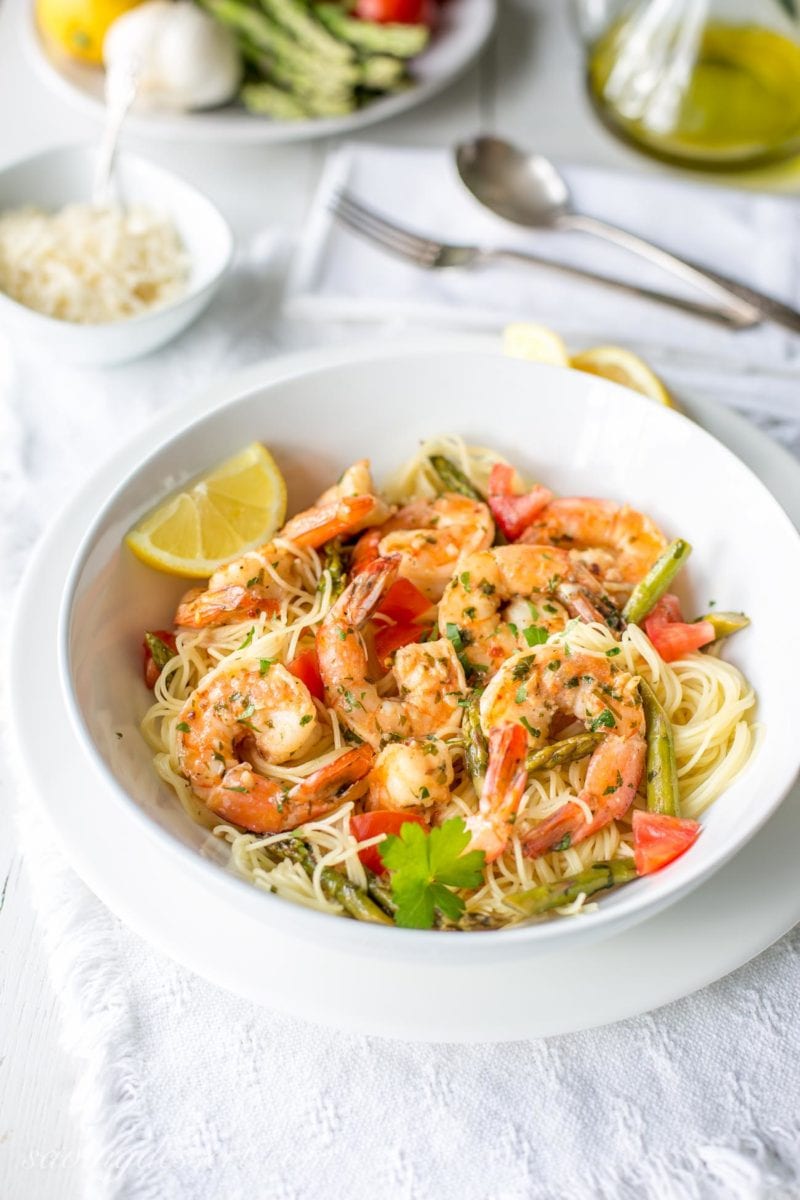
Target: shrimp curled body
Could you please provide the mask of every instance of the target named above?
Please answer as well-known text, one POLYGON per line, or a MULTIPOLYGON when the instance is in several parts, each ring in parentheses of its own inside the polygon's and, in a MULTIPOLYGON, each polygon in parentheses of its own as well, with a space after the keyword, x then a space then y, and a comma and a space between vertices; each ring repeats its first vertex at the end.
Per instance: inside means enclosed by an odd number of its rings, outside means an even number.
POLYGON ((389 740, 424 737, 431 734, 443 736, 460 728, 462 712, 459 702, 467 693, 464 673, 451 643, 446 639, 403 646, 396 653, 392 664, 398 696, 382 695, 370 677, 369 656, 360 632, 378 607, 397 576, 401 556, 394 555, 373 561, 352 581, 329 611, 318 630, 316 644, 321 676, 325 687, 327 701, 348 728, 376 749, 389 740))
POLYGON ((467 660, 475 667, 493 673, 507 658, 528 646, 526 627, 544 628, 548 633, 564 627, 565 614, 619 628, 619 614, 597 579, 580 563, 573 561, 568 552, 554 547, 514 544, 477 553, 462 561, 459 570, 446 589, 439 607, 439 623, 442 633, 460 632, 467 660), (521 600, 528 611, 523 625, 518 612, 521 600))
POLYGON ((307 687, 277 663, 262 674, 260 663, 217 672, 190 696, 180 714, 178 726, 178 759, 181 772, 189 781, 195 794, 214 812, 252 831, 266 833, 282 832, 328 812, 344 800, 370 769, 373 755, 366 746, 344 754, 291 788, 256 772, 249 760, 254 758, 278 764, 304 753, 319 734, 316 707, 307 687))
POLYGON ((524 854, 534 857, 581 842, 612 821, 625 815, 635 798, 642 776, 646 753, 644 713, 638 691, 638 678, 615 666, 611 661, 588 653, 568 652, 565 643, 556 641, 511 658, 489 683, 480 700, 480 720, 485 732, 513 725, 525 729, 529 750, 546 745, 553 720, 557 713, 567 713, 583 722, 589 730, 606 734, 590 758, 585 782, 576 802, 569 801, 533 829, 523 840, 524 854))
POLYGON ((666 547, 666 538, 650 518, 625 504, 621 505, 611 500, 577 497, 553 498, 528 528, 521 539, 522 543, 549 544, 566 549, 609 582, 635 585, 646 573, 666 547))

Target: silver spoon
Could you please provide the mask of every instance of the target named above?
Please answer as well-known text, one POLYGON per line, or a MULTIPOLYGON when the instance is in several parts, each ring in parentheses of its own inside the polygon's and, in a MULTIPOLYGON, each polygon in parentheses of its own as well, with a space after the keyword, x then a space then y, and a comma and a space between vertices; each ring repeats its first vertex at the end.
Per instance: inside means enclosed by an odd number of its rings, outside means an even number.
POLYGON ((113 191, 112 185, 114 164, 124 121, 136 97, 138 70, 138 64, 134 59, 106 72, 105 88, 105 117, 92 184, 92 204, 97 207, 104 207, 110 203, 113 191))
POLYGON ((742 328, 756 324, 764 317, 800 333, 800 312, 756 290, 693 262, 684 260, 630 232, 592 216, 573 211, 567 183, 551 161, 539 154, 528 154, 502 139, 483 136, 458 145, 455 152, 457 168, 461 179, 477 200, 501 217, 524 226, 591 233, 635 253, 698 288, 725 306, 733 323, 742 328))

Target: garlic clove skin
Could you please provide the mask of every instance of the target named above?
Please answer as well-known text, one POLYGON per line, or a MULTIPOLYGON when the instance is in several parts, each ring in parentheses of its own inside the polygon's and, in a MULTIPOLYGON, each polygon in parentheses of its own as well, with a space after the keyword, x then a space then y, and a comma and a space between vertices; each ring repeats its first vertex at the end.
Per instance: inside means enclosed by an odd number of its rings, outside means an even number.
POLYGON ((231 33, 188 0, 148 0, 120 16, 110 27, 104 40, 103 55, 107 72, 133 70, 136 80, 136 108, 143 109, 184 111, 211 107, 225 103, 235 96, 242 78, 241 60, 231 33))

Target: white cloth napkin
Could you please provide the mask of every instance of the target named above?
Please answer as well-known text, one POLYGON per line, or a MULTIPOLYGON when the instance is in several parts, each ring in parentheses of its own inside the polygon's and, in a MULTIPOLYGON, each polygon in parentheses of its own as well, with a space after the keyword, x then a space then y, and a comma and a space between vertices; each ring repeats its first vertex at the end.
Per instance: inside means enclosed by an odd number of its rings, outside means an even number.
MULTIPOLYGON (((705 298, 638 257, 586 234, 523 229, 486 211, 461 184, 449 150, 349 143, 329 157, 308 221, 308 232, 290 275, 288 312, 310 318, 368 320, 409 319, 421 322, 496 327, 520 318, 553 325, 577 347, 611 341, 630 344, 662 370, 671 368, 677 381, 692 386, 714 376, 721 398, 744 398, 753 391, 750 373, 758 370, 770 383, 770 410, 790 417, 797 412, 797 378, 791 376, 800 366, 800 336, 768 323, 736 333, 701 319, 541 267, 501 263, 465 270, 424 271, 366 242, 332 217, 331 202, 336 191, 346 190, 380 213, 421 234, 446 241, 523 249, 623 280, 698 299, 705 298)), ((670 177, 625 175, 607 170, 564 165, 577 209, 603 218, 800 307, 800 202, 755 192, 708 186, 670 177)))
MULTIPOLYGON (((23 808, 24 853, 63 1011, 65 1036, 80 1073, 76 1099, 88 1196, 95 1200, 346 1200, 645 1200, 788 1200, 800 1192, 798 1105, 800 935, 798 931, 727 980, 662 1011, 603 1030, 536 1043, 467 1047, 413 1045, 340 1035, 274 1014, 227 995, 165 959, 114 919, 74 875, 48 837, 23 808)), ((144 424, 154 412, 236 368, 283 349, 354 335, 339 325, 313 326, 279 318, 277 307, 286 244, 268 233, 242 250, 224 291, 207 315, 175 344, 151 359, 109 372, 68 370, 35 354, 0 356, 0 483, 13 517, 0 525, 0 610, 4 608, 36 533, 91 464, 144 424)), ((772 386, 751 380, 762 422, 777 416, 790 442, 799 442, 800 420, 768 402, 772 386)), ((551 314, 557 328, 568 325, 568 311, 551 314)))

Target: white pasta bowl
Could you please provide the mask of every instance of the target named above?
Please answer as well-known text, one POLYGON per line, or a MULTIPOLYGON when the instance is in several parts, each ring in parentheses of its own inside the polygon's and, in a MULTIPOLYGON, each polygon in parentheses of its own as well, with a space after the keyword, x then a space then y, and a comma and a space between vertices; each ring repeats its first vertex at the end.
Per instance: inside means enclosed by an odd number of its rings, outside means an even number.
MULTIPOLYGON (((62 599, 59 677, 78 737, 113 803, 201 879, 232 912, 246 912, 266 927, 353 953, 461 964, 506 960, 614 933, 654 913, 695 887, 737 852, 771 814, 791 785, 800 764, 800 743, 790 718, 792 670, 800 658, 800 636, 789 607, 800 586, 800 539, 787 516, 752 472, 710 435, 686 418, 605 381, 565 369, 520 363, 483 350, 404 353, 373 349, 344 364, 304 372, 237 395, 160 446, 118 485, 88 529, 62 599), (753 625, 730 642, 726 652, 756 688, 763 738, 745 769, 703 817, 702 836, 687 854, 663 871, 601 897, 596 911, 483 934, 450 935, 372 926, 306 909, 244 883, 227 864, 227 848, 190 820, 153 770, 150 751, 137 730, 151 698, 141 678, 141 631, 169 624, 183 583, 141 565, 123 545, 123 535, 140 514, 179 483, 256 438, 268 443, 288 478, 290 512, 306 504, 353 459, 369 455, 379 480, 414 451, 421 438, 446 431, 498 449, 525 471, 563 494, 601 495, 626 501, 652 515, 670 536, 685 536, 695 549, 681 586, 689 612, 702 611, 712 597, 721 607, 748 611, 753 625)), ((108 854, 125 854, 125 846, 109 845, 108 854)))
MULTIPOLYGON (((116 322, 84 324, 51 318, 24 305, 0 291, 0 322, 27 341, 46 347, 49 356, 74 365, 109 366, 143 356, 168 342, 195 320, 211 301, 228 267, 233 249, 233 235, 223 216, 201 192, 166 169, 133 155, 121 152, 114 165, 114 195, 123 205, 143 205, 166 215, 174 223, 191 262, 185 290, 176 299, 148 313, 116 322)), ((91 146, 70 146, 44 152, 0 170, 0 212, 29 205, 52 211, 75 202, 89 202, 97 150, 91 146)))

